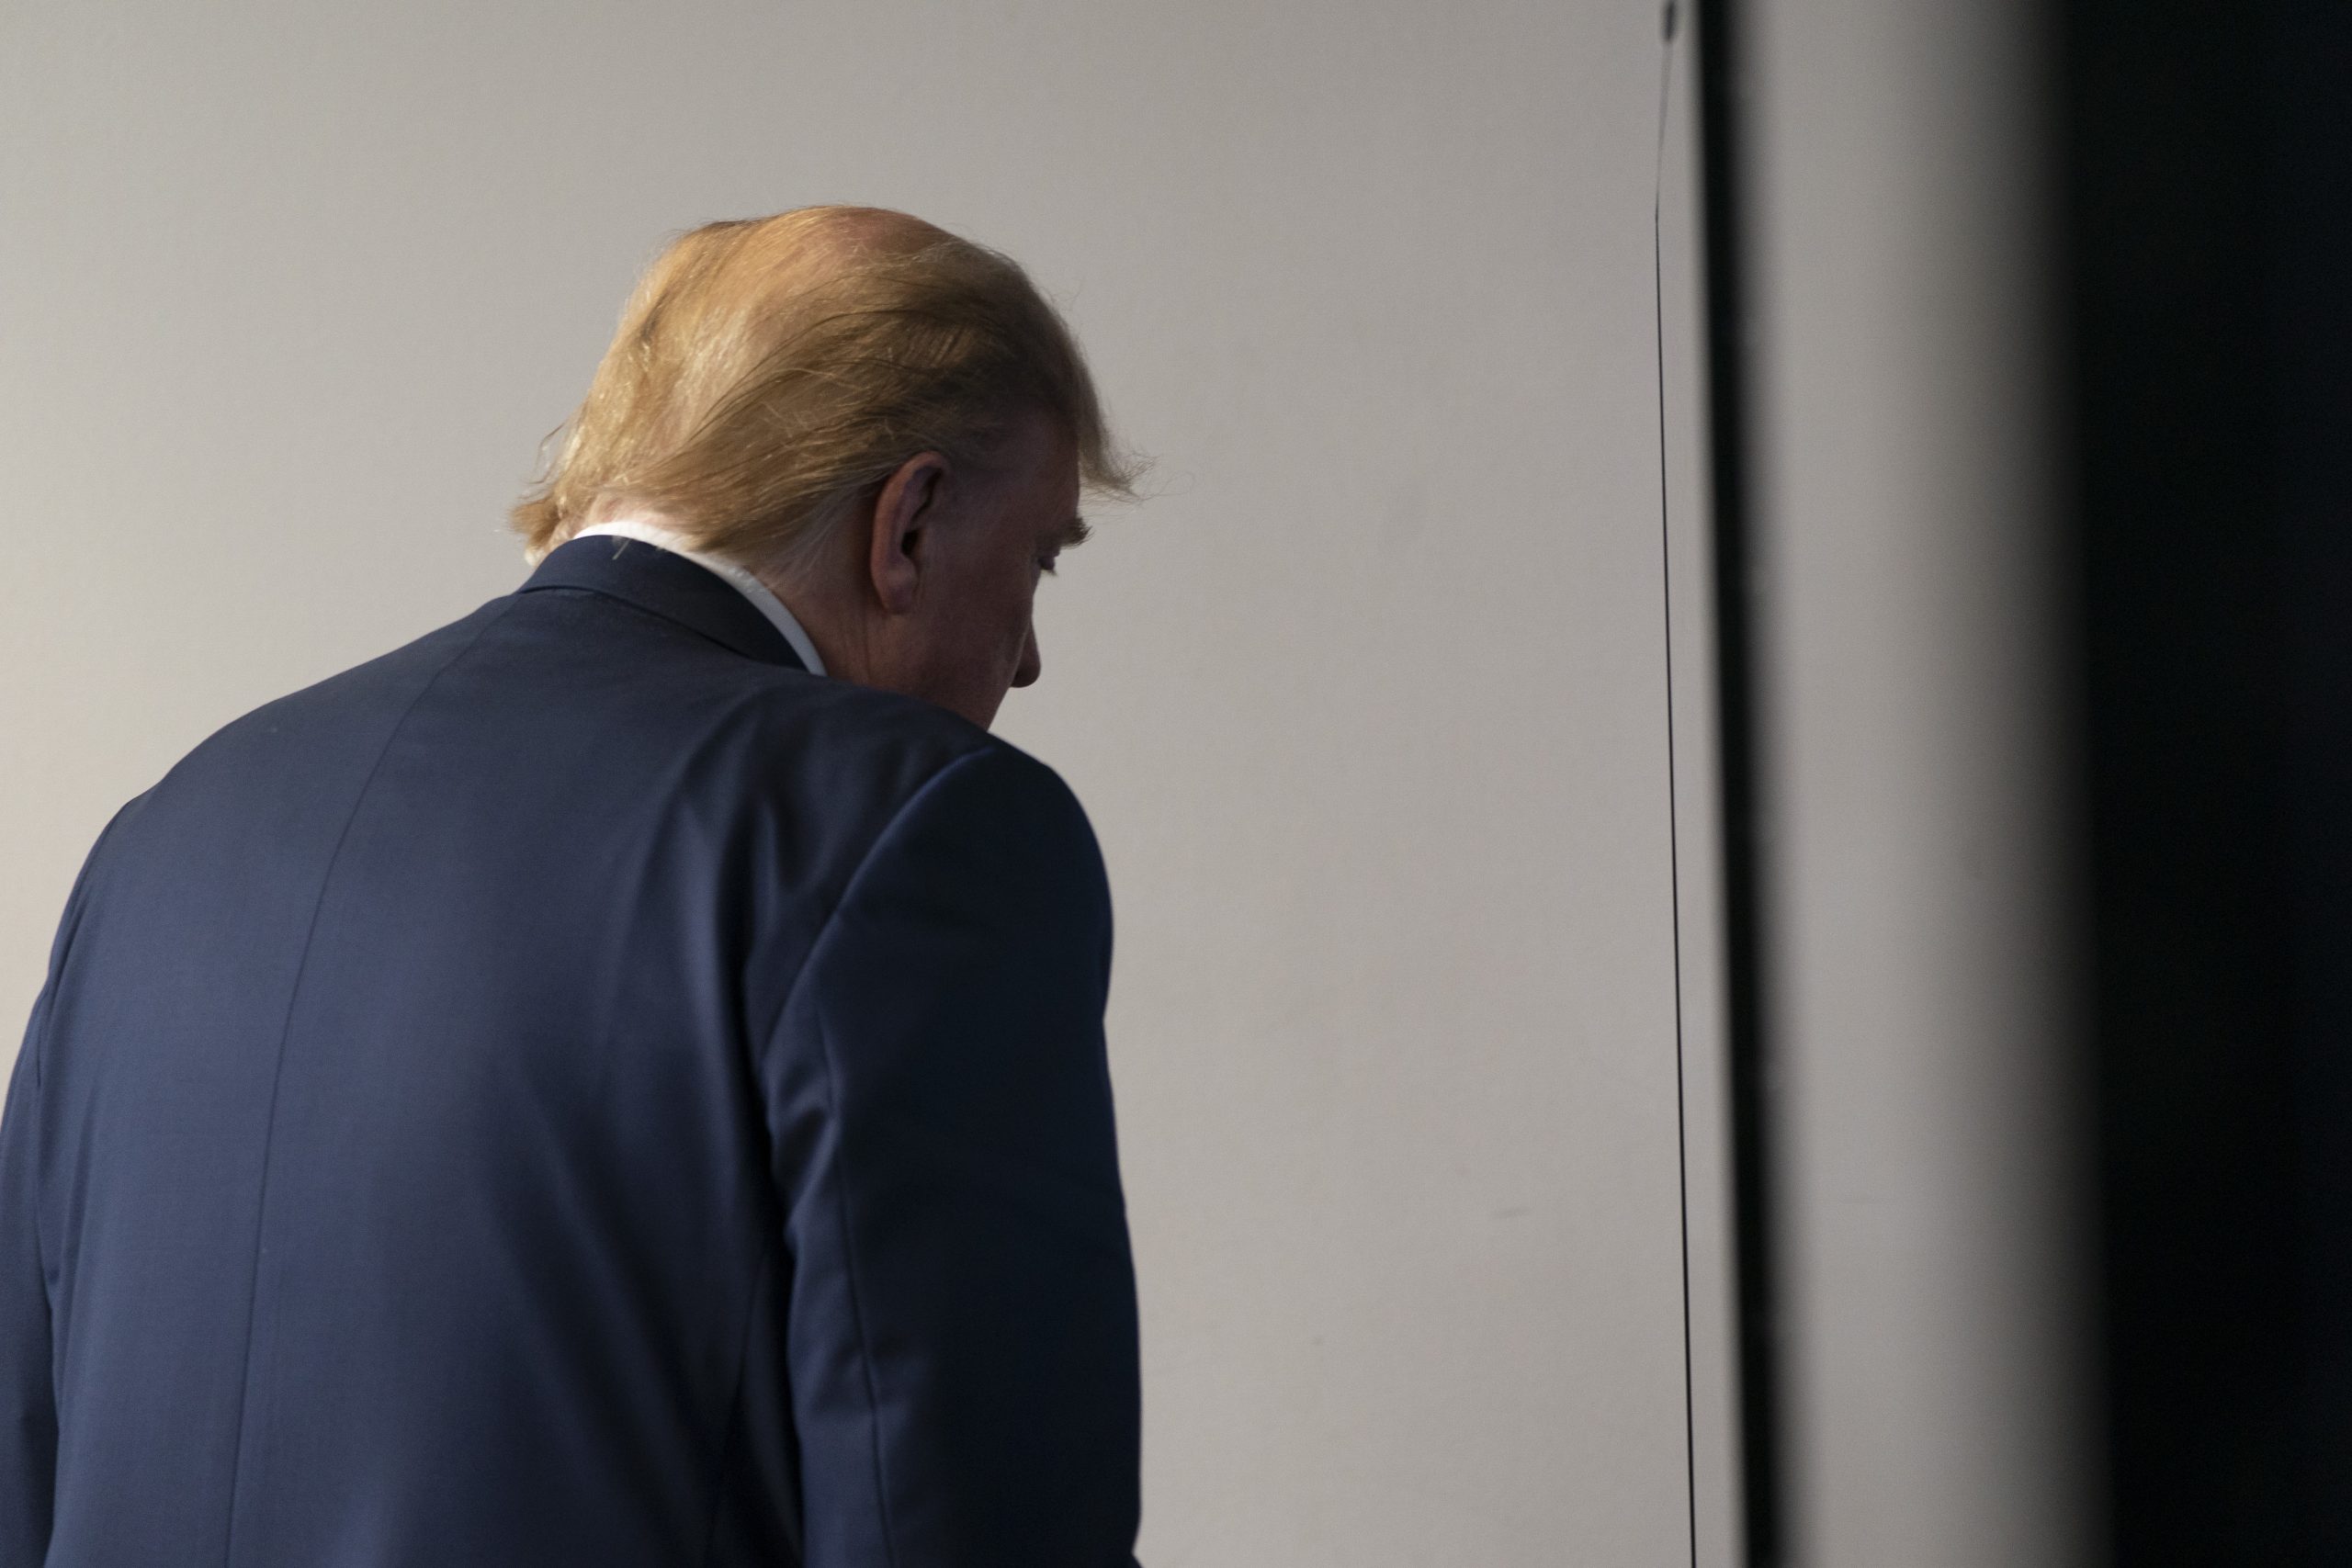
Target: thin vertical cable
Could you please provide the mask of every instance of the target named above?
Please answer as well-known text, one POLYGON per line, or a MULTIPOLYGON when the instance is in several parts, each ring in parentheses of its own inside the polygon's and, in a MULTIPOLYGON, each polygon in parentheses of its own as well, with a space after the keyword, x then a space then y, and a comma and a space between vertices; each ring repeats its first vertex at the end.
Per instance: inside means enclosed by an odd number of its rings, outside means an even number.
POLYGON ((1665 0, 1662 24, 1663 40, 1653 204, 1654 320, 1656 349, 1661 558, 1661 598, 1665 677, 1666 775, 1669 857, 1669 898, 1674 1000, 1675 1087, 1682 1319, 1687 1517, 1690 1568, 1698 1568, 1687 1113, 1686 1059, 1679 892, 1679 807, 1674 687, 1673 593, 1663 305, 1662 209, 1666 148, 1679 18, 1677 0, 1665 0))

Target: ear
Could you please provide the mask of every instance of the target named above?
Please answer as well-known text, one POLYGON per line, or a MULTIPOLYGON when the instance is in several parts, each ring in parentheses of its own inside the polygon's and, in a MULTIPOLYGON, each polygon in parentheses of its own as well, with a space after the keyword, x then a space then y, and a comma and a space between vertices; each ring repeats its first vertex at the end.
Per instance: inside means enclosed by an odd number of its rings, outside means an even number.
POLYGON ((947 460, 942 454, 927 450, 905 460, 882 484, 874 503, 871 520, 867 570, 872 587, 886 614, 910 614, 917 601, 923 561, 922 546, 944 500, 947 460))

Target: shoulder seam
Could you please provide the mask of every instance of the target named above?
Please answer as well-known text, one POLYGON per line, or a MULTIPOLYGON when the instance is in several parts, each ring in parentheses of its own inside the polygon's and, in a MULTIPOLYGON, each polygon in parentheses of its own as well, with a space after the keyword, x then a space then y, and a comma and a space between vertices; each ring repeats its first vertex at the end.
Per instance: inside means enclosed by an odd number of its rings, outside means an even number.
MULTIPOLYGON (((29 1058, 32 1096, 37 1105, 44 1096, 47 1051, 53 1020, 51 1004, 83 916, 84 893, 102 848, 121 820, 146 795, 144 791, 118 807, 95 839, 72 886, 40 994, 35 1003, 36 1029, 22 1043, 22 1054, 29 1058)), ((36 1262, 47 1278, 50 1251, 40 1223, 46 1209, 36 1164, 34 1232, 36 1262)), ((42 1119, 34 1117, 34 1135, 37 1140, 42 1119)))
MULTIPOLYGON (((852 902, 866 873, 896 829, 951 777, 978 760, 1013 750, 991 738, 944 763, 907 797, 876 833, 811 941, 775 1016, 756 1043, 762 1052, 773 1048, 776 1032, 781 1028, 842 911, 852 902)), ((880 1429, 880 1395, 876 1382, 869 1331, 865 1325, 854 1248, 851 1246, 845 1208, 835 1215, 842 1224, 846 1277, 868 1400, 868 1427, 878 1521, 888 1561, 895 1566, 899 1560, 880 1429)), ((839 1089, 821 1012, 818 1021, 819 1048, 829 1103, 838 1108, 839 1089)))
POLYGON ((775 1011, 757 1038, 762 1052, 787 1016, 818 953, 860 885, 873 861, 895 829, 951 775, 976 760, 1009 749, 991 738, 945 761, 911 792, 881 826, 842 886, 841 893, 818 927, 775 1011))
POLYGON ((257 1317, 261 1256, 269 1180, 269 1161, 277 1118, 277 1100, 283 1075, 287 1042, 320 915, 348 835, 391 748, 417 707, 443 677, 478 646, 482 637, 513 608, 511 595, 506 608, 485 620, 469 639, 427 675, 388 729, 375 760, 355 794, 344 825, 327 858, 291 982, 274 1067, 261 1148, 251 1281, 248 1292, 243 1371, 226 1496, 222 1562, 232 1565, 239 1512, 238 1496, 245 1449, 245 1418, 251 1399, 254 1323, 257 1317))
MULTIPOLYGON (((70 890, 48 972, 48 981, 52 987, 61 976, 82 919, 85 890, 104 844, 133 806, 144 797, 144 792, 119 805, 94 840, 70 890)), ((35 1090, 40 1089, 48 1030, 46 1018, 39 1038, 26 1043, 32 1048, 35 1090)))

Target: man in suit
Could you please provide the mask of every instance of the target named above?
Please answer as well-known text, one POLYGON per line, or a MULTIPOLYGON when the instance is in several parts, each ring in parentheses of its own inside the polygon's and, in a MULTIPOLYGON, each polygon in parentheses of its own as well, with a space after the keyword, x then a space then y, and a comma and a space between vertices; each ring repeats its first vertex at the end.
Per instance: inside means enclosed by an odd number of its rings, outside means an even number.
POLYGON ((1102 1027, 1112 950, 1109 892, 1085 813, 1053 771, 986 731, 1007 688, 1038 677, 1031 597, 1057 551, 1083 536, 1078 496, 1128 487, 1068 330, 1008 259, 896 212, 812 208, 686 233, 647 271, 547 479, 514 516, 536 570, 465 618, 228 724, 114 816, 70 896, 0 1119, 0 1568, 806 1565, 809 1568, 1128 1568, 1139 1513, 1137 1320, 1102 1027))

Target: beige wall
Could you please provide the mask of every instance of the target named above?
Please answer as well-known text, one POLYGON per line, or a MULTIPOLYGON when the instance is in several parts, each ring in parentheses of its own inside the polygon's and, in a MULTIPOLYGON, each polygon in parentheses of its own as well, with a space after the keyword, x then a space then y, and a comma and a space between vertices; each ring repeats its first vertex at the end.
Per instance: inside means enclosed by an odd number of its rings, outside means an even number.
MULTIPOLYGON (((1692 385, 1670 378, 1676 554, 1699 1437, 1687 1445, 1652 219, 1662 46, 1649 0, 1319 4, 834 1, 803 6, 10 6, 0 22, 0 1000, 21 1020, 73 870, 107 814, 227 717, 457 616, 524 574, 500 516, 594 365, 633 272, 670 231, 822 199, 897 205, 1013 252, 1068 304, 1125 432, 1160 460, 1148 505, 1115 514, 1044 591, 1042 684, 1012 698, 1001 727, 1070 778, 1102 832, 1119 915, 1112 1046, 1145 1308, 1147 1562, 1266 1568, 1679 1563, 1691 1559, 1688 1467, 1699 1472, 1699 1562, 1728 1561, 1713 1087, 1702 581, 1692 385)), ((1669 361, 1692 372, 1687 215, 1669 200, 1669 361)))

